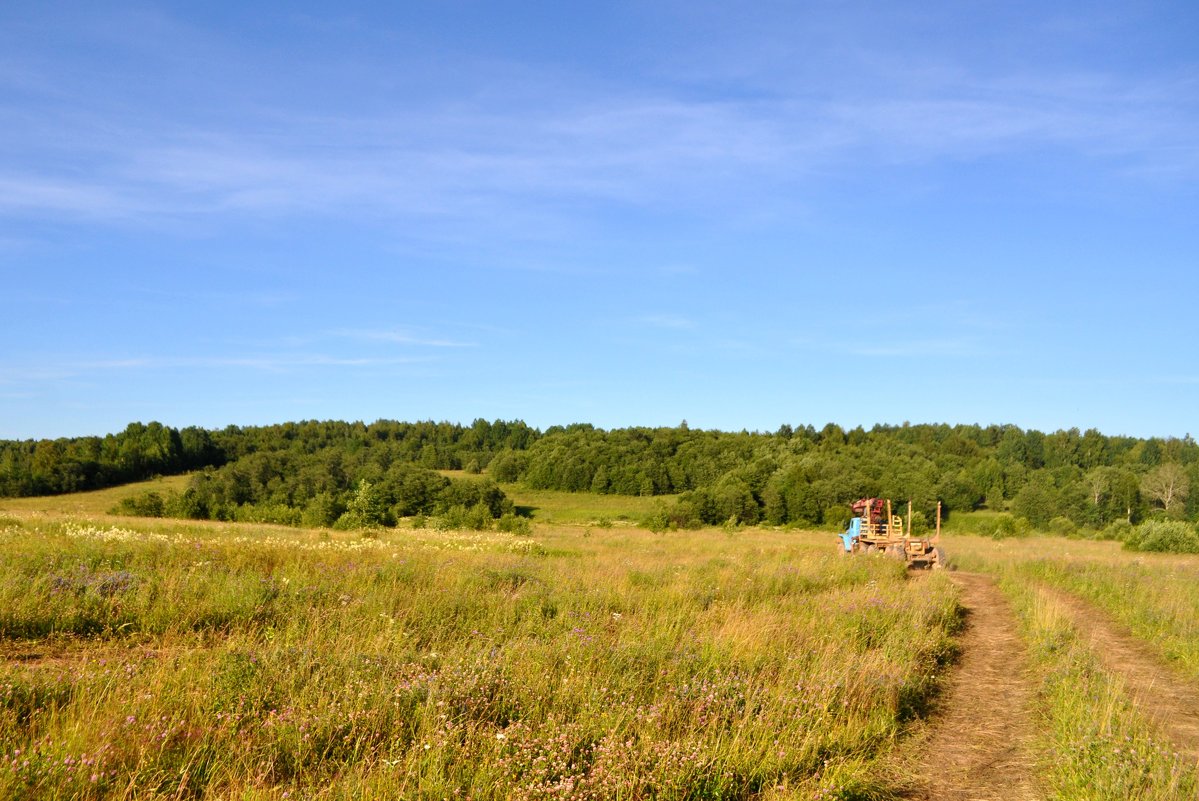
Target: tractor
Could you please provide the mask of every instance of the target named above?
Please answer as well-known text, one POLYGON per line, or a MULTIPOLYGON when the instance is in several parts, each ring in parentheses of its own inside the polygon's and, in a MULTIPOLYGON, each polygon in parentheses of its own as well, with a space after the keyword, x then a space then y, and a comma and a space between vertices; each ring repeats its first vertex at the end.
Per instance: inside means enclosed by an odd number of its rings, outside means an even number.
POLYGON ((911 502, 908 503, 908 517, 906 529, 903 518, 899 515, 892 515, 891 501, 875 498, 865 498, 857 501, 851 505, 854 515, 847 530, 839 535, 840 541, 837 547, 840 554, 880 554, 905 562, 909 568, 941 569, 946 566, 945 554, 939 544, 940 536, 941 506, 938 502, 937 512, 936 535, 932 538, 911 537, 911 502))

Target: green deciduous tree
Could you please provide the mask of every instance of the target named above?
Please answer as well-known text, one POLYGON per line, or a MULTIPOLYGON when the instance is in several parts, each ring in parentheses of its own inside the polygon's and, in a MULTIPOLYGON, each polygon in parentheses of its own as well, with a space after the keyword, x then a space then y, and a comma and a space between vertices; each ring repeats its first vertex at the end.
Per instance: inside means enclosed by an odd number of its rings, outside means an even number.
POLYGON ((1026 520, 1036 528, 1044 529, 1055 514, 1058 502, 1058 492, 1047 475, 1038 472, 1012 499, 1010 507, 1013 514, 1026 520))

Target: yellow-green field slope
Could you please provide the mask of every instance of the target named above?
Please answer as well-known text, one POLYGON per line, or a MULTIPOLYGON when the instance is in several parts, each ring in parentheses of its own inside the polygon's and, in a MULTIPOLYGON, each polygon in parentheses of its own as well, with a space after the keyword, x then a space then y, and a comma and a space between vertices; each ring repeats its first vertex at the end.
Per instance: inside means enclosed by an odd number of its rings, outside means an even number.
POLYGON ((871 789, 871 764, 921 706, 947 651, 956 611, 949 581, 912 582, 893 562, 835 559, 825 538, 763 531, 658 535, 638 530, 538 527, 532 537, 403 529, 370 538, 296 530, 149 521, 145 524, 36 515, 8 511, 2 522, 0 736, 8 752, 0 769, 0 794, 9 797, 140 797, 649 798, 833 797, 871 789))
MULTIPOLYGON (((0 500, 0 798, 859 799, 922 797, 921 772, 937 765, 937 755, 919 752, 944 713, 937 694, 950 683, 970 680, 948 667, 962 623, 961 589, 951 571, 911 577, 893 560, 836 557, 830 534, 752 529, 655 534, 631 526, 591 527, 586 501, 563 499, 581 525, 536 523, 529 536, 400 528, 375 535, 230 524, 107 517, 104 513, 127 489, 53 499, 0 500)), ((1174 662, 1183 682, 1193 682, 1187 588, 1193 588, 1194 566, 1187 560, 1132 560, 1105 543, 1076 554, 1064 540, 1038 540, 1032 549, 961 537, 947 542, 951 555, 1004 590, 1028 666, 1021 679, 1039 703, 1026 714, 1037 744, 1027 780, 1045 798, 1190 798, 1195 794, 1194 762, 1096 655, 1054 593, 1070 593, 1128 625, 1130 637, 1156 638, 1151 657, 1174 662)))

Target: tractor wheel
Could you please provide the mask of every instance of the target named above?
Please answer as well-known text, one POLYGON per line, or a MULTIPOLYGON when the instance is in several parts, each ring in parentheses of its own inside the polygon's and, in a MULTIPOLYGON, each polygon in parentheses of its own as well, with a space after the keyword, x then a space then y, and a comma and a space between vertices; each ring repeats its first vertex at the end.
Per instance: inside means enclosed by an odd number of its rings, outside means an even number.
POLYGON ((932 548, 933 559, 931 565, 932 569, 947 569, 948 565, 944 551, 940 546, 932 548))
POLYGON ((873 544, 868 544, 865 548, 865 554, 872 555, 878 553, 878 548, 873 544))
POLYGON ((903 545, 894 545, 888 546, 885 553, 890 557, 898 561, 906 561, 906 554, 903 545))
POLYGON ((845 548, 842 542, 838 541, 836 545, 837 553, 839 557, 845 557, 848 553, 845 548))

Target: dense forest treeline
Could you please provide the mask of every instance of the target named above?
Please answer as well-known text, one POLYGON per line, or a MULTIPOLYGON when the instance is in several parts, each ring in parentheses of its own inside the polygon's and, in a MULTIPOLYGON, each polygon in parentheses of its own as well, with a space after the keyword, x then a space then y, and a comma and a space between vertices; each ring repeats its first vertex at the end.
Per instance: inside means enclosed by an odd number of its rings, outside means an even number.
POLYGON ((1099 529, 1118 521, 1136 522, 1152 516, 1199 520, 1199 445, 1191 438, 1132 438, 1071 429, 1046 434, 1009 425, 880 425, 867 430, 784 426, 774 433, 691 430, 688 426, 603 430, 584 424, 538 430, 519 421, 475 421, 470 424, 380 421, 371 424, 317 421, 212 430, 134 423, 118 435, 72 439, 0 442, 0 495, 44 494, 97 488, 162 474, 198 470, 189 489, 178 498, 146 500, 147 513, 326 525, 362 521, 387 525, 404 516, 467 511, 497 517, 512 510, 499 487, 487 480, 448 479, 433 471, 453 469, 536 488, 638 495, 678 495, 662 509, 663 523, 683 525, 702 523, 838 524, 846 515, 849 501, 869 495, 912 501, 919 515, 929 520, 939 500, 947 513, 984 508, 1008 512, 1038 528, 1076 526, 1099 529))
POLYGON ((226 457, 223 448, 218 447, 211 432, 194 426, 179 430, 152 421, 148 424, 132 423, 120 434, 48 440, 0 441, 0 497, 56 494, 96 489, 145 479, 154 475, 168 475, 223 463, 226 457))

